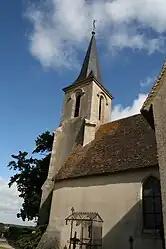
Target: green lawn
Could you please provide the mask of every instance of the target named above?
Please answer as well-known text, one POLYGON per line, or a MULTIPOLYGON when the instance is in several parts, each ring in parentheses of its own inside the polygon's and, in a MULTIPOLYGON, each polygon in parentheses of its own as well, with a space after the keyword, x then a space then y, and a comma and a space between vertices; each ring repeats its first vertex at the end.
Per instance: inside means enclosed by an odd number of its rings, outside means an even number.
POLYGON ((5 249, 12 248, 10 246, 6 245, 0 245, 0 249, 5 249))
POLYGON ((8 249, 10 247, 6 247, 0 246, 0 249, 8 249))

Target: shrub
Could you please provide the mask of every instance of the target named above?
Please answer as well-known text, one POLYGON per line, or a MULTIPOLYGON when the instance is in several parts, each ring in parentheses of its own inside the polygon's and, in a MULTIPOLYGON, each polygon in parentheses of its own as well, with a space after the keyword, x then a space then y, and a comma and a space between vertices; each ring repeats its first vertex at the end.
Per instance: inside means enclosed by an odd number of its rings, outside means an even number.
POLYGON ((15 249, 35 249, 41 238, 46 228, 47 227, 37 228, 26 228, 10 227, 6 235, 5 235, 9 243, 15 247, 15 249))

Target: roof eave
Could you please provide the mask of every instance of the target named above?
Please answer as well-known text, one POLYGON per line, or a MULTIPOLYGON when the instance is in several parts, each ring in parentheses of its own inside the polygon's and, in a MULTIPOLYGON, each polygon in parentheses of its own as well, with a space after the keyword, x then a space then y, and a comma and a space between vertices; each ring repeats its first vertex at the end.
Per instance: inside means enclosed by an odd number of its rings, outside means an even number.
POLYGON ((88 83, 93 81, 108 95, 111 99, 115 99, 114 98, 110 92, 104 87, 102 83, 100 83, 100 81, 95 78, 97 77, 92 76, 91 77, 87 77, 86 79, 79 81, 74 85, 72 84, 69 86, 62 89, 65 93, 69 91, 75 89, 73 88, 79 87, 83 85, 88 84, 88 83))
POLYGON ((149 94, 144 102, 140 111, 141 113, 147 121, 152 128, 153 129, 155 129, 154 123, 153 110, 153 106, 154 100, 158 93, 164 82, 165 76, 166 78, 166 61, 165 59, 160 73, 151 90, 149 94))
POLYGON ((159 90, 162 85, 164 76, 165 76, 166 68, 166 61, 165 59, 160 73, 151 90, 149 94, 144 102, 140 111, 141 113, 145 111, 146 112, 150 110, 151 106, 153 103, 153 101, 157 94, 159 90))
POLYGON ((107 172, 97 173, 82 175, 75 176, 63 177, 58 177, 57 179, 55 175, 55 179, 54 184, 64 181, 75 180, 83 178, 85 179, 86 178, 97 177, 106 176, 113 175, 121 173, 135 172, 143 169, 149 167, 147 168, 151 168, 158 167, 158 164, 154 163, 156 164, 153 164, 148 166, 137 168, 127 169, 119 170, 112 172, 107 172))

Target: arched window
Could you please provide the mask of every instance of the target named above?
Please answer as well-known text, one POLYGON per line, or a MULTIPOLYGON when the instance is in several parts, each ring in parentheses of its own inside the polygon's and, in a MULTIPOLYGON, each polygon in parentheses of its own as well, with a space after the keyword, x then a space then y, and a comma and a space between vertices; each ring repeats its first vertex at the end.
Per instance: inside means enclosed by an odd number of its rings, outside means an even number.
POLYGON ((103 121, 104 115, 104 100, 103 96, 100 96, 99 103, 99 120, 102 121, 103 121))
POLYGON ((74 117, 78 117, 79 116, 80 108, 81 94, 78 94, 76 97, 76 101, 75 108, 74 117))
POLYGON ((162 203, 161 198, 160 181, 154 177, 153 178, 152 176, 147 178, 143 185, 143 228, 146 230, 158 230, 161 228, 163 220, 162 219, 162 203))

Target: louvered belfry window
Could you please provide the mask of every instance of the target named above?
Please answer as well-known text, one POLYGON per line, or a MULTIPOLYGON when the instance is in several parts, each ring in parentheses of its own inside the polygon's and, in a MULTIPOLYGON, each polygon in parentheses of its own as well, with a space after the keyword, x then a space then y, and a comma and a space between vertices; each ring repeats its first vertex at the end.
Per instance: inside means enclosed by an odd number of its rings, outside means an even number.
POLYGON ((80 108, 81 94, 79 94, 76 98, 75 110, 74 117, 78 117, 79 116, 80 108))
POLYGON ((104 100, 103 96, 100 96, 99 103, 99 120, 102 121, 103 121, 104 113, 104 100))

